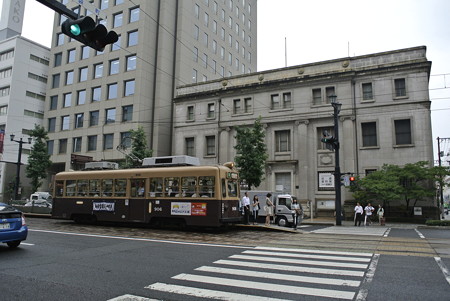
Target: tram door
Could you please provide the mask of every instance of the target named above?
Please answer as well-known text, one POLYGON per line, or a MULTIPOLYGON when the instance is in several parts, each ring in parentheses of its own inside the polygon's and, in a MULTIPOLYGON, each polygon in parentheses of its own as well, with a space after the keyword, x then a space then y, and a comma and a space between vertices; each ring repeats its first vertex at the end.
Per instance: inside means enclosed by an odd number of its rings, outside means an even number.
POLYGON ((146 182, 146 178, 135 178, 130 180, 130 197, 128 201, 128 220, 132 221, 145 222, 145 218, 148 207, 148 201, 145 197, 148 195, 146 182))

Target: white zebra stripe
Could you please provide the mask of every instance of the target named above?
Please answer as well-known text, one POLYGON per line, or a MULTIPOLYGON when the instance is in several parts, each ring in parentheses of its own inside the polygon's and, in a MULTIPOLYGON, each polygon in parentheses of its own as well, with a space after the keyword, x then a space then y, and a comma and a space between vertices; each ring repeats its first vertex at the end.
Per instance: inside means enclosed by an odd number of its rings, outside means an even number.
POLYGON ((249 254, 261 255, 278 256, 288 257, 305 258, 313 259, 330 260, 344 261, 359 262, 370 262, 371 258, 348 257, 330 256, 323 255, 307 254, 296 254, 284 252, 269 252, 261 251, 247 250, 242 253, 249 254))

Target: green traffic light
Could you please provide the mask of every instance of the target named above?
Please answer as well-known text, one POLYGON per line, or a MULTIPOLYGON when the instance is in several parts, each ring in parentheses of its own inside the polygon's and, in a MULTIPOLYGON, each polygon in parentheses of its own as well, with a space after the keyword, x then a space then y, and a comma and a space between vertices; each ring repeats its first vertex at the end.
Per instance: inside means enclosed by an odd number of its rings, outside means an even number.
POLYGON ((76 36, 80 35, 81 31, 80 26, 78 24, 74 24, 70 26, 70 32, 74 35, 76 36))

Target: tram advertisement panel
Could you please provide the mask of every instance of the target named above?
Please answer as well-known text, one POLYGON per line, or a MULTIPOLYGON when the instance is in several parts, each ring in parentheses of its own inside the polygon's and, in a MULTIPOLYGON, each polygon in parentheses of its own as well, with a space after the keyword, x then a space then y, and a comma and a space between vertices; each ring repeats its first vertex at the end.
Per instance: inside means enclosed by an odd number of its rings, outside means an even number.
POLYGON ((175 215, 194 216, 206 216, 207 210, 207 204, 205 203, 201 203, 181 202, 172 202, 171 205, 171 215, 175 215))

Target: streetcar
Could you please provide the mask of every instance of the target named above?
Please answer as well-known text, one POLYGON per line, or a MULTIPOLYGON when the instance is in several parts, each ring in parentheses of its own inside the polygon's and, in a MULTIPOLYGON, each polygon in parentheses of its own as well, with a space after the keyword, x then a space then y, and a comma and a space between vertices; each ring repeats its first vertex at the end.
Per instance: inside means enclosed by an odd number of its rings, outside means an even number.
POLYGON ((71 171, 56 173, 54 184, 52 217, 58 219, 66 219, 78 222, 117 222, 140 223, 163 226, 170 224, 185 226, 218 227, 243 221, 239 209, 239 175, 232 162, 221 165, 202 166, 186 162, 195 157, 183 156, 174 157, 146 158, 141 168, 125 169, 71 171))

